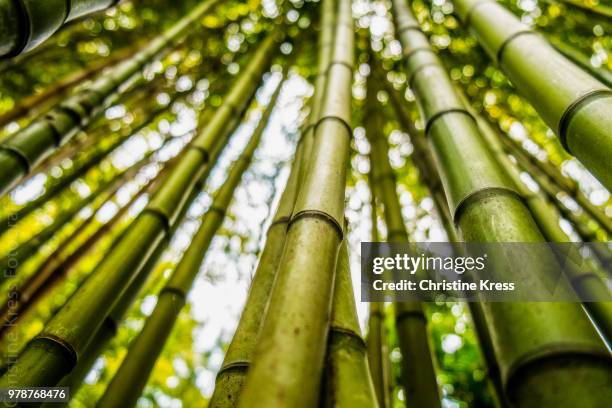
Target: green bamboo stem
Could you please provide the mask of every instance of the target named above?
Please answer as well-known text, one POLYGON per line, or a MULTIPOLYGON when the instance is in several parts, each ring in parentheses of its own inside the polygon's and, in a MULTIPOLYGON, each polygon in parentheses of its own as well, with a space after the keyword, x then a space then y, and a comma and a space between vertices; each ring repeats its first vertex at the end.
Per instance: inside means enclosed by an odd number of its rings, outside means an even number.
POLYGON ((277 269, 284 246, 286 235, 287 226, 291 217, 297 193, 299 169, 303 154, 303 144, 299 143, 297 148, 289 177, 274 216, 267 232, 266 242, 261 254, 251 285, 247 299, 236 330, 224 358, 222 366, 216 377, 215 389, 209 405, 220 408, 232 408, 237 406, 247 372, 251 362, 256 344, 257 337, 275 279, 277 269))
POLYGON ((557 196, 562 191, 566 193, 594 220, 604 229, 609 236, 612 236, 612 220, 602 210, 591 203, 590 201, 573 181, 563 176, 559 170, 548 162, 543 162, 533 157, 509 137, 503 137, 500 134, 500 139, 505 146, 506 150, 511 151, 513 156, 522 162, 528 162, 532 164, 529 167, 533 169, 535 174, 542 174, 549 180, 546 184, 545 190, 551 195, 557 196))
POLYGON ((612 164, 609 159, 612 155, 612 118, 608 113, 612 107, 612 91, 605 85, 582 70, 549 45, 544 38, 524 24, 510 12, 493 0, 488 1, 472 0, 454 0, 457 14, 474 33, 485 50, 500 66, 518 90, 522 92, 538 112, 544 121, 558 136, 565 149, 580 160, 608 189, 612 189, 612 164))
POLYGON ((48 39, 65 24, 80 17, 111 7, 117 4, 119 0, 73 0, 69 2, 62 0, 48 0, 43 3, 30 0, 4 1, 0 2, 0 43, 0 58, 10 58, 33 49, 48 39))
POLYGON ((321 405, 325 407, 348 408, 372 408, 381 407, 378 402, 374 388, 368 363, 367 348, 362 336, 357 315, 353 288, 351 279, 348 246, 347 241, 343 240, 338 257, 336 275, 336 281, 334 287, 332 309, 327 349, 326 365, 321 405))
POLYGON ((548 41, 561 53, 566 57, 596 78, 609 87, 612 87, 612 72, 606 68, 598 67, 594 67, 591 63, 589 57, 573 46, 558 39, 550 35, 546 35, 548 41))
POLYGON ((335 1, 322 1, 320 21, 321 21, 321 29, 318 41, 318 53, 317 74, 314 86, 315 88, 311 103, 311 110, 307 120, 307 124, 300 139, 300 143, 304 144, 304 160, 302 160, 300 167, 300 173, 297 181, 299 186, 302 185, 308 168, 310 155, 313 147, 316 124, 320 118, 329 71, 329 67, 332 61, 335 36, 335 30, 336 12, 335 1))
MULTIPOLYGON (((421 173, 421 180, 427 185, 444 228, 447 234, 449 243, 460 243, 457 231, 454 225, 443 190, 441 181, 430 149, 422 133, 417 130, 406 109, 401 95, 383 78, 380 79, 389 95, 398 120, 402 126, 408 133, 415 149, 414 160, 421 173)), ((502 403, 504 394, 498 365, 494 353, 489 332, 480 303, 476 302, 468 302, 472 319, 476 330, 487 371, 487 380, 492 395, 498 406, 507 406, 507 403, 502 403)))
POLYGON ((163 178, 171 165, 169 161, 157 175, 153 181, 144 185, 134 194, 130 200, 117 211, 113 217, 84 240, 77 248, 69 253, 69 248, 72 242, 78 238, 88 225, 94 221, 97 215, 96 211, 41 264, 36 273, 23 283, 15 292, 17 296, 9 300, 0 310, 0 322, 4 323, 0 329, 0 338, 11 327, 15 325, 21 317, 26 315, 30 309, 62 279, 99 241, 103 237, 122 219, 125 214, 142 195, 154 189, 163 178))
MULTIPOLYGON (((401 367, 402 371, 401 378, 406 400, 410 404, 420 407, 435 407, 441 404, 434 366, 428 338, 427 321, 421 302, 394 302, 395 318, 399 344, 402 355, 401 367)), ((377 90, 372 77, 368 82, 368 94, 366 115, 366 135, 370 143, 371 180, 383 206, 384 216, 388 231, 387 242, 410 242, 404 222, 400 203, 396 190, 395 174, 388 159, 389 149, 388 143, 382 131, 384 122, 377 104, 376 95, 377 90)))
POLYGON ((67 210, 62 212, 54 219, 53 223, 48 226, 0 260, 0 283, 15 276, 20 266, 24 264, 28 259, 36 254, 43 245, 57 233, 79 213, 84 208, 98 200, 96 209, 104 203, 106 199, 100 200, 100 197, 110 197, 117 191, 126 180, 134 176, 144 165, 148 163, 151 156, 156 151, 150 151, 143 158, 133 165, 126 169, 118 173, 110 179, 103 182, 90 194, 86 197, 79 200, 75 203, 67 210))
MULTIPOLYGON (((366 340, 367 355, 378 404, 382 408, 387 408, 391 407, 390 391, 391 391, 390 366, 387 336, 385 325, 385 307, 383 302, 371 302, 370 306, 368 324, 368 332, 366 340)), ((379 242, 379 237, 377 225, 376 200, 372 183, 370 181, 371 198, 372 242, 379 242)))
MULTIPOLYGON (((44 194, 29 202, 18 210, 11 214, 0 220, 0 233, 11 227, 35 210, 38 209, 46 202, 68 187, 71 183, 85 175, 89 170, 97 166, 114 151, 130 138, 151 124, 154 119, 168 110, 172 105, 172 100, 169 104, 155 109, 147 115, 145 119, 126 135, 118 138, 110 145, 95 151, 84 161, 71 168, 70 171, 64 173, 50 185, 45 188, 44 194)), ((175 101, 178 94, 174 94, 173 98, 175 101)))
POLYGON ((67 76, 61 79, 56 83, 39 93, 35 94, 20 101, 9 111, 0 116, 0 127, 1 127, 28 114, 39 106, 50 100, 65 94, 71 87, 88 79, 104 70, 104 69, 121 61, 131 56, 135 50, 132 46, 127 49, 113 54, 108 58, 102 61, 92 63, 76 73, 67 76))
MULTIPOLYGON (((297 193, 304 169, 313 143, 305 141, 313 120, 309 120, 300 137, 285 189, 282 194, 274 216, 267 232, 267 239, 256 268, 247 299, 236 330, 224 358, 222 366, 217 374, 215 386, 210 405, 220 408, 232 408, 237 406, 257 342, 257 338, 272 288, 276 277, 276 273, 285 243, 287 227, 292 215, 297 193)), ((331 42, 324 40, 334 33, 333 21, 335 13, 332 1, 324 1, 321 10, 321 19, 322 33, 319 39, 319 73, 311 105, 311 115, 316 114, 315 107, 325 90, 326 67, 329 62, 321 63, 330 52, 331 42)))
POLYGON ((230 169, 226 181, 216 193, 210 208, 203 217, 201 225, 192 240, 190 245, 159 295, 157 304, 141 332, 130 345, 127 355, 97 405, 98 407, 135 406, 148 380, 149 376, 160 353, 184 304, 192 284, 200 270, 201 265, 211 242, 222 223, 235 191, 252 160, 255 151, 263 135, 281 89, 279 85, 243 153, 230 169))
MULTIPOLYGON (((94 82, 85 88, 75 90, 71 95, 43 117, 35 120, 27 127, 8 138, 0 144, 0 195, 4 193, 27 174, 47 156, 70 139, 108 106, 110 102, 124 91, 124 85, 134 77, 138 77, 142 67, 181 38, 197 21, 217 4, 220 0, 207 0, 199 5, 167 31, 154 39, 133 57, 114 66, 110 71, 98 76, 94 82)), ((35 6, 40 13, 57 0, 45 2, 45 7, 35 6)), ((2 1, 1 6, 8 2, 2 1)), ((59 3, 67 4, 64 0, 59 3)))
POLYGON ((249 370, 239 405, 243 407, 259 406, 272 407, 307 407, 317 405, 323 371, 333 285, 338 251, 343 238, 346 167, 349 157, 351 133, 351 88, 353 69, 353 25, 350 0, 339 0, 332 62, 328 69, 328 79, 320 117, 315 128, 313 148, 287 232, 286 242, 278 269, 278 274, 256 348, 254 362, 249 370))
MULTIPOLYGON (((522 197, 537 224, 547 241, 559 243, 565 243, 570 242, 570 238, 560 227, 561 217, 556 207, 549 202, 541 192, 531 192, 520 178, 520 171, 515 164, 510 161, 500 141, 501 137, 488 122, 473 109, 463 94, 459 91, 460 96, 467 109, 476 121, 484 142, 497 159, 503 170, 512 181, 517 191, 522 197)), ((564 272, 577 293, 585 299, 603 299, 610 298, 610 292, 605 282, 601 279, 602 273, 596 273, 587 261, 583 259, 578 252, 572 251, 568 253, 559 253, 559 262, 565 262, 564 272)), ((587 302, 583 304, 609 343, 612 339, 612 302, 587 302)))
MULTIPOLYGON (((456 94, 451 81, 404 0, 393 0, 393 7, 398 35, 403 46, 408 77, 425 123, 426 132, 447 197, 449 208, 462 239, 467 242, 504 242, 543 243, 544 239, 529 211, 496 160, 483 143, 475 121, 456 94)), ((482 303, 483 312, 488 326, 505 393, 511 403, 524 407, 606 405, 605 384, 612 382, 612 371, 609 364, 610 356, 587 316, 578 304, 536 302, 514 303, 482 303)), ((532 291, 543 291, 559 283, 556 274, 559 267, 553 253, 538 246, 514 258, 517 271, 532 291)), ((491 273, 495 275, 497 254, 491 253, 491 273)), ((563 285, 563 290, 571 291, 570 285, 563 285)), ((504 279, 501 275, 492 279, 504 279)))
POLYGON ((223 148, 254 95, 263 74, 269 65, 276 50, 277 35, 269 35, 254 54, 229 92, 221 106, 191 144, 143 211, 130 226, 110 253, 96 268, 89 279, 47 325, 41 334, 32 341, 10 369, 0 380, 0 384, 12 383, 50 385, 55 384, 73 369, 86 347, 110 311, 138 275, 147 260, 164 241, 178 221, 183 209, 187 206, 201 180, 214 163, 210 158, 215 158, 223 148))
POLYGON ((608 4, 604 4, 603 5, 604 1, 600 1, 596 4, 587 4, 586 2, 579 0, 560 0, 560 2, 569 6, 577 8, 582 10, 588 13, 591 13, 607 19, 612 19, 612 7, 608 4))

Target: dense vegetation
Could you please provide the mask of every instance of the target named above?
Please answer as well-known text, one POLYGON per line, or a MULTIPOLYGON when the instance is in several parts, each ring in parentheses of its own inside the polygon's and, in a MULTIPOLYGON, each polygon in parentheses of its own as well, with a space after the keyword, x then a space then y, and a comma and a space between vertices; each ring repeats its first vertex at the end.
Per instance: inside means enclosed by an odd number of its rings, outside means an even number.
MULTIPOLYGON (((74 406, 170 406, 259 407, 289 406, 604 407, 612 398, 612 372, 609 349, 612 332, 612 302, 564 303, 359 302, 360 242, 609 242, 612 231, 612 56, 612 9, 603 2, 575 0, 418 0, 80 1, 0 1, 0 291, 2 295, 0 339, 0 387, 69 385, 74 406)), ((611 254, 605 245, 582 255, 594 268, 567 274, 576 291, 609 298, 611 254)), ((521 260, 537 279, 557 267, 555 255, 538 253, 521 260)))

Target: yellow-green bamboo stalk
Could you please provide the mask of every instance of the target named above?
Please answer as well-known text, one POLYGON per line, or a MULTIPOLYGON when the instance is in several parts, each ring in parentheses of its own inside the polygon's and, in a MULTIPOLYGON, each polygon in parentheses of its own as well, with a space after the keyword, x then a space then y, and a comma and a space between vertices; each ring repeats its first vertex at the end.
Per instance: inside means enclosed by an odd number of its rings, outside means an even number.
POLYGON ((337 254, 343 238, 345 183, 351 136, 351 90, 353 67, 353 26, 350 0, 339 0, 332 64, 328 68, 328 79, 320 118, 316 126, 312 153, 288 228, 286 242, 279 266, 277 279, 273 289, 253 360, 239 404, 242 407, 308 407, 317 405, 323 370, 337 254))
MULTIPOLYGON (((390 366, 389 355, 385 322, 385 307, 384 302, 371 302, 370 306, 368 324, 368 329, 366 341, 368 361, 377 398, 378 404, 381 408, 391 407, 390 392, 390 366)), ((372 242, 379 242, 379 237, 377 225, 376 200, 374 192, 374 188, 370 181, 371 200, 372 242)))
MULTIPOLYGON (((44 116, 35 120, 27 127, 19 131, 0 144, 0 196, 7 191, 26 175, 42 160, 77 134, 78 130, 90 123, 93 118, 103 112, 105 108, 125 90, 125 85, 132 79, 141 77, 140 72, 144 66, 159 54, 180 39, 197 21, 217 4, 220 0, 206 0, 196 7, 170 29, 151 41, 130 59, 120 62, 109 71, 100 76, 91 84, 84 88, 76 89, 68 98, 61 102, 44 116)), ((32 8, 44 13, 49 11, 44 11, 51 2, 45 2, 45 7, 41 7, 39 1, 32 8)))
MULTIPOLYGON (((300 137, 285 189, 282 194, 271 224, 268 228, 266 242, 257 266, 239 323, 227 351, 221 368, 217 374, 214 392, 210 404, 218 408, 232 408, 237 407, 248 370, 251 364, 259 333, 265 313, 286 239, 287 227, 292 215, 304 169, 312 148, 310 133, 315 129, 310 118, 300 137)), ((325 0, 321 7, 321 34, 319 38, 319 72, 311 105, 311 115, 316 115, 320 108, 316 107, 321 101, 320 95, 324 95, 329 59, 327 55, 331 52, 334 27, 335 12, 334 2, 325 0)))
MULTIPOLYGON (((402 357, 401 364, 402 374, 401 378, 406 400, 410 405, 435 407, 441 404, 434 366, 431 353, 427 328, 427 320, 421 302, 394 302, 397 335, 402 357)), ((383 206, 384 216, 388 231, 387 242, 410 242, 403 218, 400 204, 396 189, 395 174, 389 162, 389 146, 383 131, 383 120, 376 99, 377 88, 374 84, 374 79, 370 76, 368 84, 366 119, 366 135, 370 143, 371 180, 383 206)))
POLYGON ((236 189, 250 164, 263 135, 281 89, 282 82, 273 95, 244 151, 230 169, 226 181, 216 193, 210 208, 203 217, 199 228, 178 265, 159 295, 157 305, 140 333, 130 345, 127 355, 97 405, 98 407, 135 406, 148 380, 149 376, 162 349, 186 300, 187 295, 199 271, 207 251, 214 236, 222 224, 236 189))
MULTIPOLYGON (((405 107, 405 99, 382 77, 381 80, 390 97, 389 99, 396 113, 397 118, 404 130, 408 132, 415 149, 413 159, 421 174, 421 180, 427 185, 450 243, 458 243, 459 239, 444 194, 441 181, 430 149, 422 133, 417 130, 405 107)), ((469 302, 468 304, 487 370, 487 380, 492 395, 498 406, 508 406, 502 402, 504 393, 499 370, 492 346, 490 336, 480 303, 476 302, 469 302)))
POLYGON ((12 367, 0 380, 0 384, 42 385, 54 385, 73 369, 81 355, 113 307, 136 278, 147 260, 164 241, 178 221, 183 209, 187 206, 203 176, 210 170, 211 162, 223 148, 256 91, 262 75, 269 65, 277 47, 277 35, 268 35, 253 56, 212 118, 190 145, 142 213, 135 220, 114 247, 112 252, 100 263, 87 281, 47 325, 40 335, 33 340, 12 367))
POLYGON ((44 42, 62 27, 66 23, 81 17, 116 5, 120 0, 72 0, 67 2, 63 0, 46 0, 42 2, 29 0, 3 1, 0 4, 0 58, 13 57, 30 50, 44 42))
POLYGON ((514 85, 532 104, 549 127, 556 133, 565 149, 580 160, 608 189, 612 189, 612 163, 609 159, 612 155, 612 117, 608 114, 612 106, 612 90, 574 64, 557 51, 540 35, 522 22, 510 12, 494 0, 453 0, 458 15, 475 34, 485 50, 507 75, 514 85))
POLYGON ((373 384, 366 354, 367 348, 362 336, 358 320, 350 271, 348 246, 346 238, 341 246, 337 261, 336 280, 334 287, 332 311, 327 349, 326 367, 322 397, 322 406, 340 408, 372 408, 381 407, 378 402, 373 384))
MULTIPOLYGON (((408 77, 425 123, 425 134, 429 140, 446 194, 449 208, 462 239, 467 242, 504 242, 543 243, 544 238, 519 194, 482 141, 475 121, 456 94, 450 79, 404 0, 393 0, 393 7, 398 35, 403 46, 408 77)), ((610 356, 587 316, 579 305, 572 303, 553 303, 539 302, 511 303, 496 302, 482 304, 505 391, 509 401, 522 407, 605 405, 604 384, 612 382, 612 370, 609 362, 610 356)), ((536 244, 533 249, 523 251, 520 258, 513 257, 521 279, 525 279, 532 291, 545 291, 558 281, 556 275, 559 267, 552 251, 548 251, 536 244)), ((492 260, 491 269, 495 273, 495 256, 492 260)), ((571 291, 569 285, 563 285, 563 290, 571 291)))

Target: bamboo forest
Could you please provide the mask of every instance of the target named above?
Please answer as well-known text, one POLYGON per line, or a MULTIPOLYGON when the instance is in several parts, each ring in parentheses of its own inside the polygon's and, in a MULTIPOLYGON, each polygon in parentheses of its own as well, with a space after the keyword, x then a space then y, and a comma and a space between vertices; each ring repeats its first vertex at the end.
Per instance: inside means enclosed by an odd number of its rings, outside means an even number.
POLYGON ((306 407, 510 408, 605 408, 612 402, 612 1, 601 0, 0 0, 0 406, 293 408, 306 407), (469 301, 456 298, 368 300, 364 294, 363 266, 366 243, 448 243, 458 255, 469 243, 574 244, 579 250, 573 259, 589 268, 561 270, 561 260, 554 250, 519 252, 515 259, 537 288, 558 270, 563 288, 582 297, 566 301, 469 301))

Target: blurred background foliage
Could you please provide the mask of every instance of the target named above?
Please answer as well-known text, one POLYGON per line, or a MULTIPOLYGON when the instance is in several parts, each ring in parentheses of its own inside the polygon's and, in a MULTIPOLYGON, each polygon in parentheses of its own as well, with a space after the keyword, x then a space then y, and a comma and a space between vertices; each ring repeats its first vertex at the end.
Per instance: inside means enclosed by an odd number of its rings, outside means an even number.
MULTIPOLYGON (((26 206, 91 157, 120 141, 126 140, 107 157, 0 236, 0 257, 39 234, 58 216, 92 193, 97 198, 79 211, 20 268, 18 276, 0 284, 0 293, 5 300, 13 288, 27 282, 50 257, 66 256, 104 226, 108 232, 57 280, 38 302, 0 340, 2 366, 6 366, 84 280, 146 203, 149 182, 191 137, 203 112, 219 106, 228 83, 238 72, 270 21, 280 15, 294 28, 316 27, 316 1, 225 0, 216 12, 204 17, 182 43, 146 68, 144 78, 61 151, 50 158, 28 180, 0 200, 0 220, 26 206), (169 141, 135 177, 113 193, 97 192, 98 187, 164 144, 169 141)), ((140 406, 204 406, 212 393, 215 375, 237 322, 261 243, 267 216, 283 186, 299 126, 307 111, 307 103, 316 69, 316 30, 308 30, 293 46, 300 51, 292 75, 266 140, 237 194, 237 199, 211 248, 187 307, 183 310, 140 401, 140 406)), ((27 125, 77 85, 69 80, 87 72, 99 73, 111 59, 124 59, 191 9, 198 1, 143 0, 122 2, 116 7, 69 24, 49 41, 28 54, 0 63, 0 119, 30 98, 47 93, 51 95, 24 116, 1 123, 0 140, 27 125), (60 83, 70 84, 63 89, 54 89, 60 83)), ((455 18, 450 0, 414 0, 413 9, 456 84, 467 92, 471 103, 538 160, 551 163, 576 182, 591 202, 611 217, 611 196, 577 161, 566 154, 550 130, 455 18)), ((370 240, 370 208, 368 146, 363 125, 364 88, 369 75, 367 48, 371 45, 389 71, 388 80, 405 93, 408 103, 414 101, 401 68, 399 41, 395 40, 387 1, 354 0, 353 9, 359 31, 357 55, 359 63, 355 73, 352 156, 350 166, 347 199, 354 280, 358 289, 358 243, 370 240)), ((428 304, 432 348, 436 356, 445 407, 485 407, 493 405, 477 342, 465 305, 454 303, 428 304)), ((156 296, 186 247, 225 170, 240 149, 234 146, 223 158, 205 191, 201 194, 110 345, 96 363, 71 405, 93 407, 118 367, 130 343, 155 305, 156 296)), ((555 43, 568 44, 594 68, 612 71, 612 22, 557 0, 502 0, 503 4, 555 43)), ((390 140, 390 160, 397 173, 398 191, 408 229, 414 241, 446 241, 432 201, 411 158, 413 149, 408 135, 402 132, 387 101, 388 95, 381 91, 375 97, 381 102, 387 119, 383 131, 390 140)), ((390 304, 387 324, 393 373, 397 385, 400 358, 390 304)), ((609 239, 598 225, 585 219, 585 223, 601 241, 609 239)), ((247 134, 258 118, 252 113, 237 134, 247 134)), ((403 393, 396 384, 393 394, 396 406, 403 406, 403 393)), ((367 303, 358 303, 362 327, 367 318, 367 303)), ((415 122, 422 128, 415 105, 409 104, 415 122)), ((581 214, 581 210, 567 199, 568 210, 581 214)), ((578 240, 570 223, 563 227, 578 240)), ((535 188, 525 173, 526 183, 535 188)), ((385 227, 378 225, 384 238, 385 227)))

